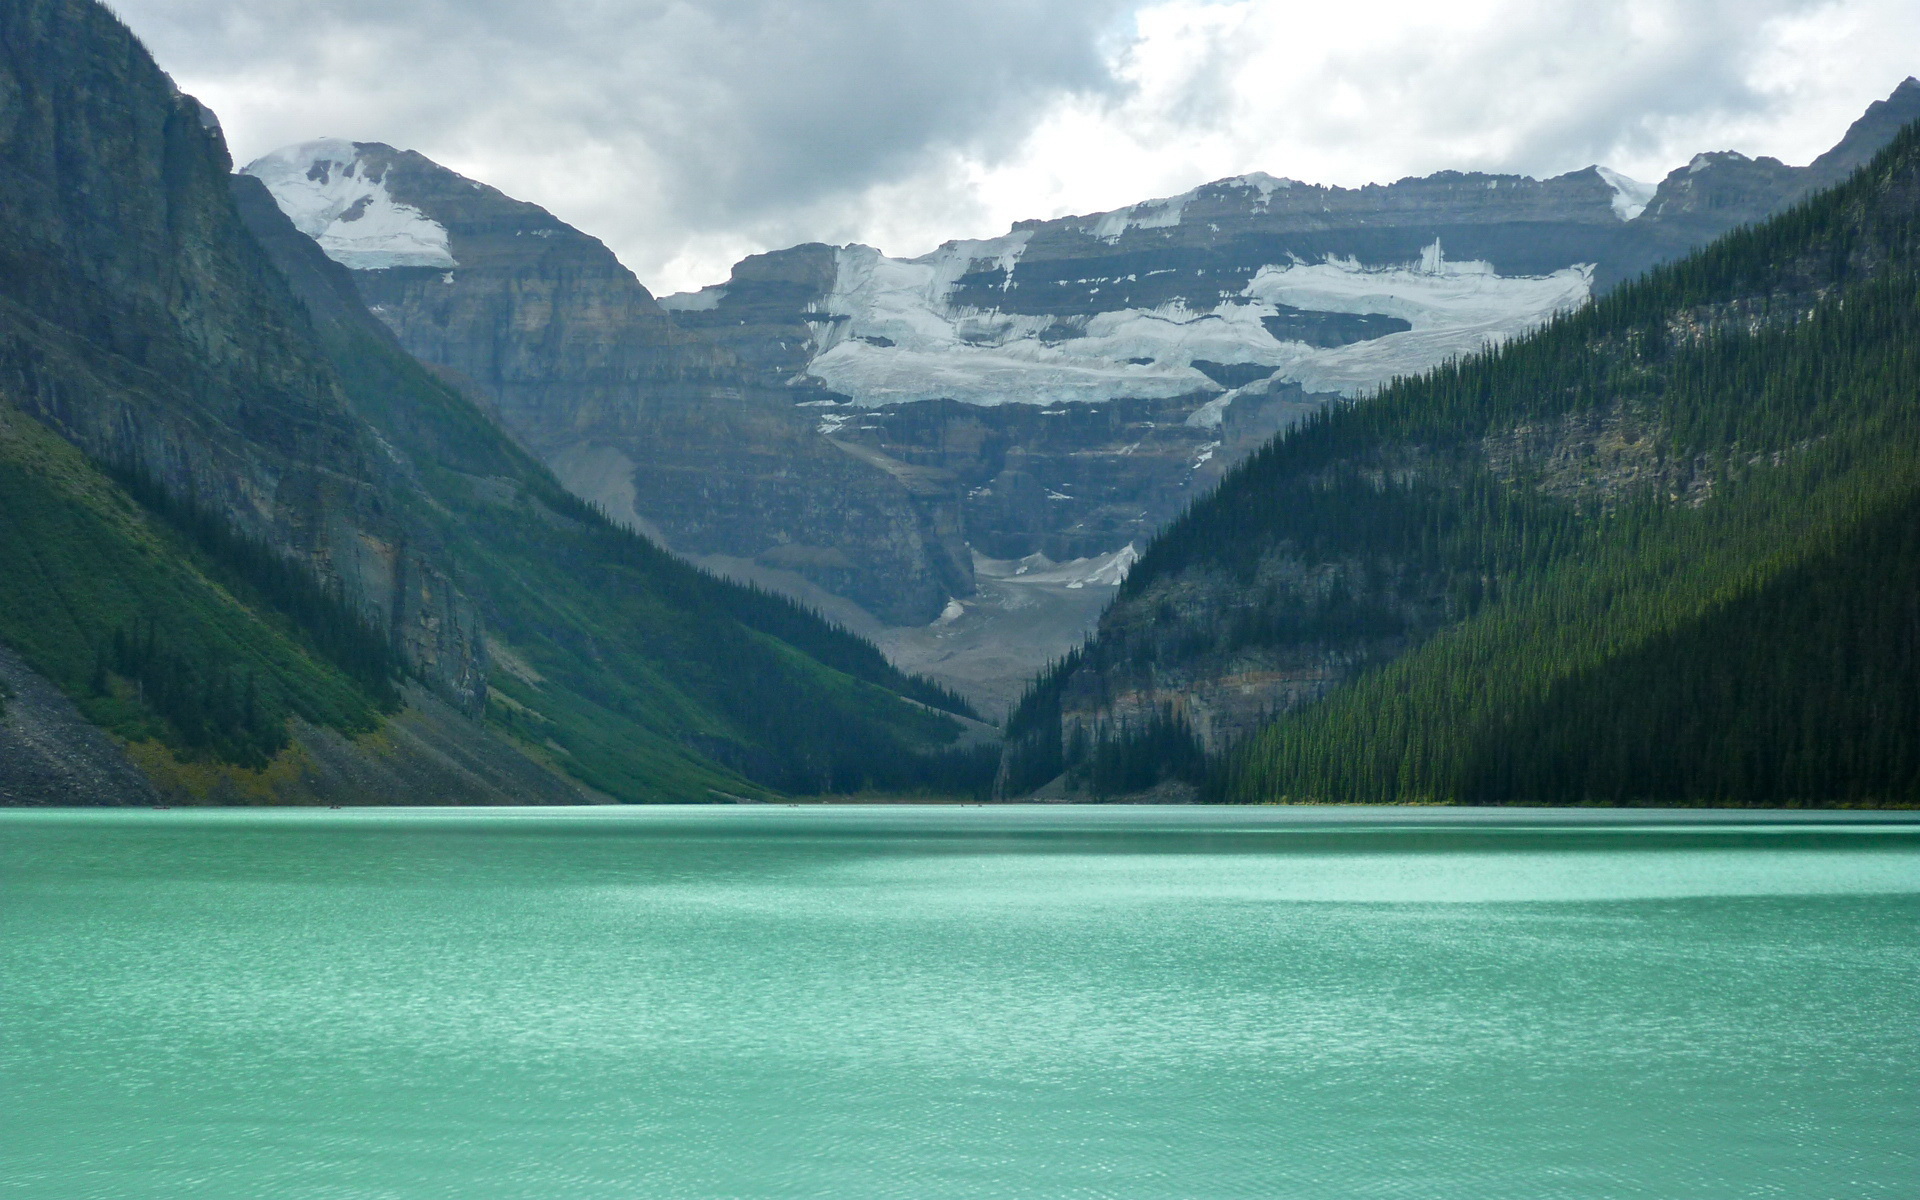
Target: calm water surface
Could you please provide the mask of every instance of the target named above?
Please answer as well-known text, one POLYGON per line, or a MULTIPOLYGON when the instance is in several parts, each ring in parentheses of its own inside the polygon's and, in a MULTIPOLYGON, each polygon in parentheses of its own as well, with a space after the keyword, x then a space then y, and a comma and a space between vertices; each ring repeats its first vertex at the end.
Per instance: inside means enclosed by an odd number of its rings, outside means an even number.
POLYGON ((48 1199, 519 1198, 1412 1197, 1427 1199, 1920 1197, 1920 825, 1820 820, 1153 809, 780 809, 0 813, 0 1196, 48 1199))

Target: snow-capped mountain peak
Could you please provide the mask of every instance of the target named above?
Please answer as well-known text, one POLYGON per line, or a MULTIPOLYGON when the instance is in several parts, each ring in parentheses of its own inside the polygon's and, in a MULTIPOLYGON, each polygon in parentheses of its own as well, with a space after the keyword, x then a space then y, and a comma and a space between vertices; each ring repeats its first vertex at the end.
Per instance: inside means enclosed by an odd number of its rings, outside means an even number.
POLYGON ((313 238, 330 258, 350 268, 368 270, 407 266, 452 268, 458 265, 450 250, 447 230, 417 209, 394 200, 386 186, 384 168, 366 161, 361 144, 339 139, 320 139, 283 148, 255 160, 241 172, 259 179, 299 230, 313 238))

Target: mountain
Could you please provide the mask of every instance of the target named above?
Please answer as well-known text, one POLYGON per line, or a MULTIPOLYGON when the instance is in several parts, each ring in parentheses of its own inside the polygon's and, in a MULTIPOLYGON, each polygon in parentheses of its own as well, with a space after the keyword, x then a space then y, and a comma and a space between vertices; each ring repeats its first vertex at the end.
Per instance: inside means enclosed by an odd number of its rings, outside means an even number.
MULTIPOLYGON (((1145 551, 1089 645, 1045 674, 1010 722, 1006 789, 1015 794, 1043 784, 1106 795, 1186 782, 1229 799, 1520 803, 1913 803, 1920 785, 1920 213, 1920 124, 1910 124, 1848 181, 1615 290, 1533 335, 1391 384, 1374 397, 1321 414, 1259 451, 1145 551)), ((1698 217, 1706 190, 1684 178, 1662 184, 1665 203, 1698 217)), ((1827 161, 1835 172, 1864 154, 1857 139, 1827 161)))
POLYGON ((1091 577, 1136 549, 1276 433, 1334 403, 1530 330, 1656 265, 1842 178, 1920 112, 1920 84, 1910 80, 1869 110, 1834 149, 1806 168, 1729 153, 1702 154, 1654 186, 1597 166, 1549 179, 1453 172, 1348 190, 1253 174, 1106 213, 1022 222, 1001 238, 951 242, 918 259, 894 259, 866 246, 804 245, 743 259, 723 284, 655 301, 598 243, 544 213, 408 153, 369 143, 322 142, 287 148, 250 166, 302 229, 352 272, 361 293, 415 356, 478 384, 517 436, 578 493, 683 555, 798 596, 879 641, 896 663, 928 673, 997 712, 1013 699, 1032 665, 1078 644, 1108 593, 1026 582, 1061 571, 1091 577))
POLYGON ((9 0, 0 14, 0 356, 0 796, 12 802, 88 801, 512 803, 714 798, 867 787, 972 789, 987 751, 960 748, 959 702, 890 668, 875 649, 779 597, 725 583, 665 554, 572 496, 460 388, 419 365, 366 310, 344 272, 294 229, 255 180, 235 178, 214 116, 175 88, 124 26, 92 0, 9 0))
POLYGON ((319 141, 271 154, 244 169, 267 186, 298 228, 354 273, 362 296, 411 353, 483 396, 503 423, 578 492, 687 554, 731 554, 797 573, 899 624, 924 623, 938 615, 951 595, 971 591, 971 569, 947 486, 906 467, 851 454, 814 435, 786 389, 744 369, 710 340, 687 336, 602 244, 539 209, 440 167, 420 155, 376 144, 319 141))

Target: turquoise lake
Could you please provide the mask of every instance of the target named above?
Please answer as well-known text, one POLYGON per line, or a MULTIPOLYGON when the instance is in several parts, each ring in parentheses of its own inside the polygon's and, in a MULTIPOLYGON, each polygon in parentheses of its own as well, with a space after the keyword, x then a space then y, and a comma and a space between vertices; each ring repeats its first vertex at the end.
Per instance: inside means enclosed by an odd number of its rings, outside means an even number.
POLYGON ((0 1197, 57 1200, 734 1198, 1418 1198, 1428 1200, 1920 1197, 1920 823, 1882 817, 1440 810, 758 807, 696 809, 0 812, 0 1197))

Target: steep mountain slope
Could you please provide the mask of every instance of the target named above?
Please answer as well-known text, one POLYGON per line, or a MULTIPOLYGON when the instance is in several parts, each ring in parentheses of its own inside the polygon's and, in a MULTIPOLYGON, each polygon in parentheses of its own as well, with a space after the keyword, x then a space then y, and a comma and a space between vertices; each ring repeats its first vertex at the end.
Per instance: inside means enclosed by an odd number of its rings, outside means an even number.
POLYGON ((112 17, 96 5, 17 2, 0 11, 6 118, 0 156, 0 206, 9 216, 0 238, 0 382, 8 400, 115 470, 142 478, 174 502, 221 515, 237 531, 295 556, 391 633, 411 668, 466 711, 480 703, 482 667, 469 615, 435 555, 384 502, 393 485, 389 465, 352 416, 316 352, 300 337, 298 312, 226 203, 226 155, 212 114, 176 91, 112 17))
POLYGON ((1596 167, 1545 180, 1453 172, 1348 190, 1252 174, 1108 213, 1020 223, 1003 238, 952 242, 917 260, 892 259, 869 247, 806 245, 744 259, 724 284, 654 302, 596 242, 543 213, 408 154, 369 144, 313 143, 251 165, 297 222, 343 265, 410 352, 481 382, 519 436, 575 490, 678 551, 833 609, 883 643, 895 661, 929 672, 997 710, 1018 690, 1020 665, 1077 644, 1097 607, 1081 595, 1009 584, 1013 562, 1047 573, 1067 562, 1089 577, 1146 540, 1275 433, 1335 402, 1524 332, 1655 264, 1837 180, 1920 112, 1920 83, 1907 82, 1855 124, 1841 144, 1807 168, 1733 154, 1704 154, 1654 187, 1596 167))
POLYGON ((1531 338, 1391 386, 1377 398, 1318 418, 1257 455, 1146 552, 1089 648, 1046 675, 1017 715, 1006 783, 1017 791, 1067 771, 1069 783, 1111 793, 1206 771, 1204 751, 1228 751, 1210 783, 1232 798, 1413 799, 1515 802, 1883 802, 1920 796, 1920 610, 1915 609, 1914 521, 1920 500, 1920 124, 1846 184, 1615 292, 1531 338))
MULTIPOLYGON (((0 746, 32 744, 39 774, 0 765, 0 791, 80 787, 114 773, 98 738, 83 738, 46 688, 62 692, 168 795, 197 800, 384 802, 579 801, 586 794, 553 766, 617 799, 691 799, 780 788, 916 786, 973 770, 977 754, 935 763, 916 752, 952 742, 959 726, 903 694, 952 703, 889 669, 874 650, 788 604, 701 575, 615 527, 568 494, 455 388, 435 379, 390 340, 328 263, 250 180, 235 204, 224 145, 210 113, 177 92, 123 25, 92 0, 17 0, 0 11, 0 353, 0 634, 15 700, 0 717, 0 746)), ((94 799, 141 799, 138 787, 94 799)))
MULTIPOLYGON (((246 236, 226 199, 227 160, 212 115, 174 89, 125 29, 97 4, 44 1, 0 7, 0 289, 0 483, 6 489, 0 631, 29 669, 80 701, 81 711, 132 745, 147 773, 170 790, 303 799, 346 797, 353 789, 330 788, 322 756, 372 772, 402 766, 455 802, 506 798, 485 780, 449 767, 448 753, 484 753, 533 768, 512 748, 493 743, 473 720, 483 702, 485 661, 474 616, 429 535, 393 505, 399 482, 386 457, 348 408, 282 282, 246 236), (397 707, 396 668, 425 684, 410 712, 433 711, 435 748, 410 740, 364 741, 397 707)), ((528 799, 573 798, 577 792, 535 768, 528 799)))
POLYGON ((817 408, 824 432, 896 458, 952 472, 968 490, 964 519, 971 543, 993 557, 1097 555, 1149 534, 1272 431, 1313 412, 1332 395, 1354 396, 1519 334, 1646 269, 1844 177, 1920 113, 1920 81, 1909 80, 1863 115, 1837 147, 1805 169, 1731 153, 1703 154, 1653 188, 1596 167, 1545 180, 1452 172, 1350 190, 1258 175, 1229 179, 1115 212, 1020 223, 1001 239, 952 242, 917 260, 894 260, 866 247, 803 246, 742 261, 727 283, 662 301, 675 318, 774 373, 818 382, 845 403, 817 408), (1068 403, 1106 410, 1102 421, 1075 421, 1068 403))
POLYGON ((583 505, 452 386, 426 372, 360 302, 352 278, 284 217, 260 181, 236 175, 232 184, 242 217, 314 315, 319 341, 337 366, 348 397, 384 439, 413 463, 417 485, 431 502, 434 531, 464 567, 500 667, 491 677, 493 704, 514 733, 549 746, 573 775, 619 798, 689 796, 761 786, 801 792, 939 786, 970 791, 982 776, 981 751, 925 757, 958 733, 952 721, 920 705, 965 710, 954 698, 892 669, 872 646, 813 617, 784 598, 731 585, 695 570, 583 505))
POLYGON ((849 455, 815 434, 786 390, 739 366, 727 351, 679 332, 648 292, 600 243, 539 209, 440 167, 419 155, 376 144, 321 141, 281 150, 246 167, 333 259, 354 270, 362 296, 410 352, 486 396, 506 425, 580 494, 688 554, 730 554, 796 572, 898 623, 923 623, 936 617, 951 595, 971 592, 971 570, 954 509, 951 482, 868 456, 849 455))

